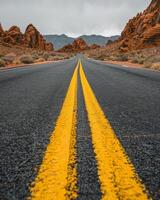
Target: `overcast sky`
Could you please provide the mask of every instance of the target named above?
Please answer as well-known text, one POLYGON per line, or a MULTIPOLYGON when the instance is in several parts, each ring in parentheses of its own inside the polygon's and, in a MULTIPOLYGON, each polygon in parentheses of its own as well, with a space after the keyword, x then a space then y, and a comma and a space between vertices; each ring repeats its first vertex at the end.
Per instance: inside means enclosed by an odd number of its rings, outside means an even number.
POLYGON ((119 34, 123 29, 127 21, 134 16, 139 12, 144 10, 149 4, 152 0, 0 0, 0 20, 2 24, 5 29, 9 28, 12 24, 18 25, 23 32, 28 23, 32 23, 38 28, 41 33, 46 34, 60 34, 64 33, 71 36, 78 36, 84 34, 99 34, 109 36, 119 34))

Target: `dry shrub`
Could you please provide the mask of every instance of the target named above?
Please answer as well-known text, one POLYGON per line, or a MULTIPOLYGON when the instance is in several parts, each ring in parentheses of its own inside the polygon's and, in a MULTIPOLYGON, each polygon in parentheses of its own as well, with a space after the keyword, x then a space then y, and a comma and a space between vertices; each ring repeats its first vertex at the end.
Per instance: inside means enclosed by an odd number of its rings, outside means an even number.
POLYGON ((32 58, 35 60, 39 58, 39 55, 36 53, 32 53, 32 58))
POLYGON ((131 61, 131 63, 138 63, 138 59, 136 58, 132 58, 131 61))
POLYGON ((131 61, 133 63, 143 64, 145 60, 144 58, 136 57, 134 58, 132 58, 131 61))
POLYGON ((4 60, 0 59, 0 67, 5 67, 6 64, 4 60))
POLYGON ((30 55, 23 55, 20 57, 20 61, 25 64, 29 64, 34 63, 34 60, 32 56, 30 55))
POLYGON ((13 63, 13 62, 16 58, 16 54, 14 53, 11 53, 7 54, 3 57, 1 58, 7 63, 5 64, 9 64, 13 63))
POLYGON ((118 61, 128 61, 128 56, 125 54, 118 54, 116 55, 115 56, 115 60, 118 61))
POLYGON ((58 55, 54 52, 51 52, 49 53, 51 57, 52 55, 53 57, 58 55))
POLYGON ((138 58, 138 64, 144 64, 145 59, 144 58, 140 58, 139 60, 138 58))
POLYGON ((35 60, 35 63, 43 62, 47 61, 43 58, 39 58, 35 60))
POLYGON ((151 67, 151 68, 156 70, 160 70, 160 62, 156 63, 153 63, 151 67))
POLYGON ((17 65, 21 64, 21 62, 17 57, 13 62, 13 64, 17 65))
POLYGON ((129 58, 133 64, 134 63, 143 64, 146 58, 142 55, 144 54, 138 53, 131 53, 129 56, 129 58))
POLYGON ((106 60, 107 56, 105 54, 101 54, 101 55, 94 56, 94 59, 103 61, 106 60))
POLYGON ((152 68, 153 65, 159 63, 160 63, 160 56, 152 56, 154 57, 147 58, 144 62, 144 66, 147 68, 152 68))
POLYGON ((68 59, 72 58, 68 55, 64 56, 64 59, 68 59))
POLYGON ((54 61, 63 60, 65 58, 61 56, 56 55, 58 56, 53 56, 55 57, 51 56, 47 59, 49 60, 47 61, 54 61))
POLYGON ((48 61, 54 61, 54 57, 50 56, 49 56, 47 60, 48 61))
POLYGON ((48 53, 44 53, 43 56, 43 58, 47 61, 50 56, 50 54, 48 53))
POLYGON ((114 56, 110 56, 109 55, 108 60, 115 61, 118 59, 114 56))
POLYGON ((123 62, 128 61, 128 55, 126 54, 112 54, 114 55, 110 55, 108 58, 109 60, 116 61, 122 61, 123 62))
POLYGON ((152 59, 153 63, 160 63, 160 56, 156 56, 152 57, 152 59))
POLYGON ((148 60, 144 61, 144 67, 147 68, 151 68, 152 64, 152 62, 148 60))

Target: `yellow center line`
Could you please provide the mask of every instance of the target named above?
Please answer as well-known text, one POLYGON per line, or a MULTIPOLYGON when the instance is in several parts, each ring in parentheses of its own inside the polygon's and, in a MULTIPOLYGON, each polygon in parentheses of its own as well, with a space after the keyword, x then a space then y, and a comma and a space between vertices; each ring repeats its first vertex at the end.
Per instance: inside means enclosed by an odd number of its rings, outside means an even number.
POLYGON ((47 147, 43 160, 36 178, 30 189, 31 193, 31 197, 28 199, 39 200, 57 200, 72 199, 76 199, 77 195, 77 181, 76 158, 76 125, 77 103, 77 78, 79 62, 78 62, 77 66, 74 72, 69 88, 62 107, 60 114, 57 120, 56 127, 51 135, 50 142, 47 147))
POLYGON ((98 173, 101 186, 102 200, 145 200, 149 199, 144 185, 141 182, 135 170, 133 165, 126 154, 123 148, 115 134, 109 122, 105 116, 91 88, 86 78, 81 62, 80 63, 80 75, 86 107, 92 135, 92 140, 96 157, 98 168, 98 173))

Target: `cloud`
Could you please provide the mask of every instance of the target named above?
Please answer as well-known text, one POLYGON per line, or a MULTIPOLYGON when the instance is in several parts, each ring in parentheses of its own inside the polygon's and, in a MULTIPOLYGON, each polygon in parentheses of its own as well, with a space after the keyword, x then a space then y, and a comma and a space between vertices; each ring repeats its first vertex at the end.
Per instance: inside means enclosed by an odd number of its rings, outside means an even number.
POLYGON ((83 34, 102 34, 107 36, 112 35, 119 34, 123 29, 127 21, 139 12, 143 11, 149 4, 151 0, 133 0, 135 1, 127 0, 26 0, 0 0, 0 19, 3 26, 7 29, 14 24, 19 26, 24 31, 26 26, 30 23, 32 23, 44 34, 60 34, 65 33, 73 36, 77 36, 83 34))

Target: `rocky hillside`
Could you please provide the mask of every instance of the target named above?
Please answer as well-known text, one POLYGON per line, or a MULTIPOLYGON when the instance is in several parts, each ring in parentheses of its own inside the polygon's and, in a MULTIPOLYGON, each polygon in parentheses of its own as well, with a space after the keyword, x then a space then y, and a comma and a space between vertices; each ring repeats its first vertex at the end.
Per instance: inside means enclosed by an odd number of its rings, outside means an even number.
POLYGON ((77 38, 79 39, 74 40, 72 44, 69 44, 65 46, 61 49, 58 51, 63 52, 81 52, 85 50, 89 50, 89 46, 87 44, 82 38, 77 38))
POLYGON ((33 48, 41 50, 51 51, 54 49, 52 43, 47 43, 43 37, 40 33, 32 24, 28 25, 24 34, 21 32, 20 28, 16 26, 12 26, 9 30, 5 31, 3 29, 0 23, 0 42, 2 43, 6 43, 12 45, 18 45, 29 48, 33 48))
POLYGON ((132 19, 128 22, 119 39, 110 46, 112 46, 116 45, 121 51, 126 52, 130 50, 134 50, 159 46, 160 46, 160 0, 152 0, 148 8, 141 13, 139 13, 132 19))
POLYGON ((95 59, 99 60, 108 61, 117 64, 123 64, 133 66, 137 65, 142 66, 153 69, 160 70, 160 0, 152 0, 150 4, 147 9, 140 13, 128 22, 119 39, 113 42, 109 43, 104 47, 98 48, 99 49, 89 50, 84 52, 86 56, 95 59))

